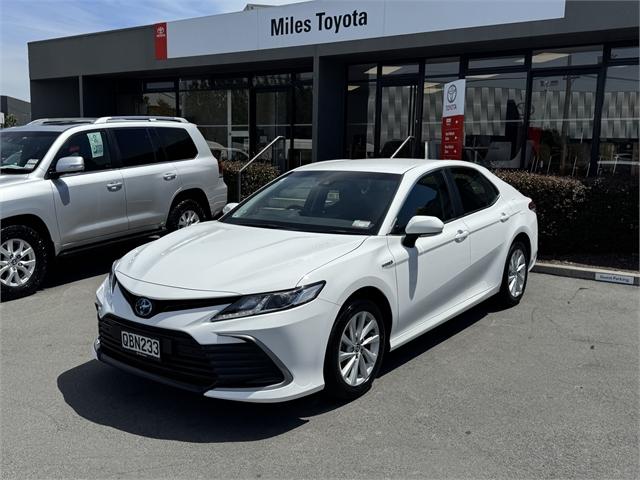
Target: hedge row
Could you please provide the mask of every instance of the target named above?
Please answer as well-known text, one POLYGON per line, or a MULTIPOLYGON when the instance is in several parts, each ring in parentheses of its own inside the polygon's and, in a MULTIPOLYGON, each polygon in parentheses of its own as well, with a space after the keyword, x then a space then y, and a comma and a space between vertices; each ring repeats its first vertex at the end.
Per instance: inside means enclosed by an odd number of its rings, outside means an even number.
POLYGON ((639 223, 639 191, 637 179, 631 178, 622 178, 608 177, 580 180, 569 177, 548 176, 519 171, 495 171, 499 177, 512 185, 535 202, 538 216, 540 253, 546 255, 569 253, 638 253, 639 223))
MULTIPOLYGON (((262 162, 255 162, 242 172, 242 189, 241 194, 243 199, 245 198, 280 175, 278 169, 270 164, 262 162)), ((238 172, 245 162, 233 161, 221 161, 224 172, 224 180, 228 188, 228 202, 237 202, 237 186, 238 172)))

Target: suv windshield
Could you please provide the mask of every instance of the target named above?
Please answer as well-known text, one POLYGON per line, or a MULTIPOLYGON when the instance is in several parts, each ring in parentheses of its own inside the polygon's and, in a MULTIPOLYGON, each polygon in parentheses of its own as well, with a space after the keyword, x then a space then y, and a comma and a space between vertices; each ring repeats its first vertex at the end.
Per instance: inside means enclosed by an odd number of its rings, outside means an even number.
POLYGON ((327 171, 303 171, 292 173, 278 180, 245 202, 231 214, 224 217, 221 222, 250 226, 314 232, 368 235, 374 234, 378 229, 396 192, 401 176, 392 174, 361 172, 327 171))
POLYGON ((0 169, 2 173, 29 173, 33 171, 49 149, 54 141, 60 134, 60 132, 38 131, 6 131, 0 133, 0 169))

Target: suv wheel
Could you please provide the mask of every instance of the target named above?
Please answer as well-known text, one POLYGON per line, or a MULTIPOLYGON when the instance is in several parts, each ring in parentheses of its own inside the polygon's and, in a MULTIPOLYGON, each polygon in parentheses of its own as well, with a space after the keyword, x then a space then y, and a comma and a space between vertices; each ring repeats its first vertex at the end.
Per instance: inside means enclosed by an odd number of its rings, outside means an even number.
POLYGON ((204 210, 197 201, 191 199, 187 199, 179 202, 173 206, 169 214, 167 224, 167 230, 171 232, 206 220, 206 216, 204 210))
POLYGON ((27 226, 21 225, 10 225, 1 229, 0 234, 0 290, 3 299, 10 299, 28 295, 36 291, 44 279, 48 265, 48 252, 46 242, 39 232, 27 226))
POLYGON ((340 312, 331 333, 325 358, 324 375, 327 393, 332 396, 343 399, 354 399, 366 393, 372 385, 381 365, 386 343, 386 333, 381 311, 374 302, 364 299, 356 299, 347 303, 340 312))

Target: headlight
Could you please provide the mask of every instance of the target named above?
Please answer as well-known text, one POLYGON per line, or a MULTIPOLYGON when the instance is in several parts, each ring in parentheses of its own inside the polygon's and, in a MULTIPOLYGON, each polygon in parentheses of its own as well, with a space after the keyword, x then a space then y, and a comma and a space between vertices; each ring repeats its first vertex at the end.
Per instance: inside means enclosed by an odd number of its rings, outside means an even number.
POLYGON ((221 311, 212 318, 211 321, 217 321, 250 316, 288 309, 311 301, 316 298, 324 286, 326 282, 319 282, 317 283, 283 291, 243 296, 238 300, 221 311))
POLYGON ((108 277, 109 290, 111 294, 113 293, 115 286, 117 282, 115 271, 119 263, 120 259, 119 259, 115 261, 114 261, 112 265, 110 273, 108 277))

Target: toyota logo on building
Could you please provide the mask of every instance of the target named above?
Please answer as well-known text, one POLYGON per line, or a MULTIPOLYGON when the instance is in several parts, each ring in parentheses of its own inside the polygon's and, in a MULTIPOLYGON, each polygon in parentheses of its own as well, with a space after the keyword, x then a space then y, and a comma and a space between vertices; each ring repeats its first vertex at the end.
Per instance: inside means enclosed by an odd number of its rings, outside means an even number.
POLYGON ((447 90, 447 99, 449 103, 453 103, 456 99, 457 95, 457 89, 455 85, 450 85, 448 89, 447 90))
POLYGON ((134 308, 137 315, 141 317, 147 317, 151 314, 153 307, 152 301, 146 298, 142 297, 137 299, 134 308))

